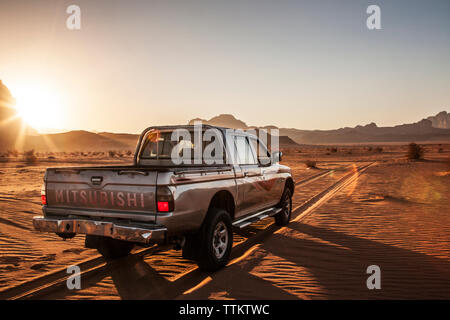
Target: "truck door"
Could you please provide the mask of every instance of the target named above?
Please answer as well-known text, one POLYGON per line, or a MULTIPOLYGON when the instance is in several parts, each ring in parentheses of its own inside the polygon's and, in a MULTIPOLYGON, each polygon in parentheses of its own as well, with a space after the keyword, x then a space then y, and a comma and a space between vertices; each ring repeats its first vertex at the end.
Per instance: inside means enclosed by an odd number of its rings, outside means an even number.
POLYGON ((264 143, 255 137, 249 137, 250 145, 255 151, 259 165, 261 169, 261 179, 260 186, 263 190, 260 198, 261 202, 265 204, 265 207, 271 207, 279 203, 282 193, 284 189, 284 179, 280 176, 279 171, 279 163, 273 163, 270 154, 267 149, 264 143))
POLYGON ((263 182, 263 178, 261 172, 261 168, 258 163, 257 157, 249 143, 248 137, 244 135, 234 135, 233 138, 235 142, 236 160, 237 165, 236 168, 236 180, 239 198, 242 201, 238 201, 238 210, 236 216, 244 216, 250 213, 252 213, 264 207, 264 201, 261 200, 264 194, 261 182, 263 182))

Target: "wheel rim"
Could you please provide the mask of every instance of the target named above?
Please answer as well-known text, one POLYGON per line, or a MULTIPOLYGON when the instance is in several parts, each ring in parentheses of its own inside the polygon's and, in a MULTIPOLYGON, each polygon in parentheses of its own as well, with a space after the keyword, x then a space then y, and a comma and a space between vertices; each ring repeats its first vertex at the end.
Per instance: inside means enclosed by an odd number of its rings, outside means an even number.
POLYGON ((228 245, 228 231, 227 227, 224 222, 220 221, 216 226, 214 230, 213 239, 213 247, 214 253, 217 259, 221 259, 224 255, 227 249, 228 245))
POLYGON ((289 216, 291 209, 291 203, 290 198, 287 193, 286 195, 283 204, 282 208, 283 208, 284 215, 287 217, 289 216))

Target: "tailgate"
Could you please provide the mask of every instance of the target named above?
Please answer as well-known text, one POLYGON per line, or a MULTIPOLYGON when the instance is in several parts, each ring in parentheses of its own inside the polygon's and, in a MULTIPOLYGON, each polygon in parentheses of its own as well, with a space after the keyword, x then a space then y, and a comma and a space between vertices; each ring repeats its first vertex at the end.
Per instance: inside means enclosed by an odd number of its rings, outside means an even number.
POLYGON ((121 213, 130 213, 155 214, 155 195, 157 175, 157 171, 144 171, 128 169, 112 168, 91 168, 61 169, 55 168, 47 170, 46 179, 47 208, 96 209, 121 213))

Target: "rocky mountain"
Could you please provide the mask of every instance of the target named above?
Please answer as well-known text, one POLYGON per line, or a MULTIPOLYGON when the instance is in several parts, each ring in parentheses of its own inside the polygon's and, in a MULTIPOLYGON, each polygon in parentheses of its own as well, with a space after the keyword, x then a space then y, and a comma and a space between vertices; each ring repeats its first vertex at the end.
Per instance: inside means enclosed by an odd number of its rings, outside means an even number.
POLYGON ((444 111, 440 112, 434 116, 431 116, 426 119, 429 120, 432 122, 432 126, 436 128, 449 129, 450 129, 450 113, 446 112, 447 111, 444 111))
POLYGON ((192 125, 193 125, 195 121, 198 121, 204 123, 202 124, 207 124, 217 126, 230 128, 237 129, 244 129, 248 128, 247 124, 244 122, 235 118, 233 115, 229 114, 222 114, 218 116, 216 116, 208 120, 200 119, 202 118, 197 118, 192 120, 187 124, 192 125))
POLYGON ((421 141, 450 141, 450 129, 433 128, 431 120, 424 119, 416 123, 399 125, 391 127, 379 127, 373 123, 363 126, 357 126, 353 128, 348 127, 334 130, 309 130, 287 129, 280 129, 280 134, 287 135, 298 143, 311 144, 355 143, 374 142, 398 142, 421 141))

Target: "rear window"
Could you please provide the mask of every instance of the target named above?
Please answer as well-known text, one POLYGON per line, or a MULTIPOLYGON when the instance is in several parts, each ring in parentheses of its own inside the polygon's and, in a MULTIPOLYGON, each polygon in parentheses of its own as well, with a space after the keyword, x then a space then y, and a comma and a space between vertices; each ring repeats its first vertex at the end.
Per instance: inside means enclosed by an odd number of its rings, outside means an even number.
MULTIPOLYGON (((179 158, 185 158, 190 152, 190 159, 194 161, 195 153, 195 149, 194 132, 189 132, 191 136, 191 140, 184 140, 182 136, 177 141, 172 141, 172 131, 167 131, 151 130, 146 136, 140 156, 141 159, 160 160, 171 160, 173 149, 177 147, 179 158)), ((212 141, 202 141, 202 154, 200 155, 203 161, 203 152, 205 148, 212 141)), ((214 151, 209 155, 208 159, 216 156, 214 151)), ((223 154, 218 154, 219 157, 223 159, 223 154)))
POLYGON ((140 157, 146 159, 170 159, 173 147, 177 144, 177 141, 171 141, 171 132, 159 132, 161 131, 150 131, 146 138, 140 157))

